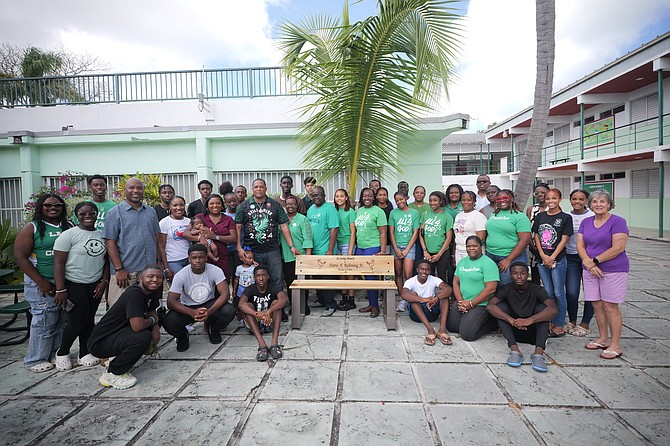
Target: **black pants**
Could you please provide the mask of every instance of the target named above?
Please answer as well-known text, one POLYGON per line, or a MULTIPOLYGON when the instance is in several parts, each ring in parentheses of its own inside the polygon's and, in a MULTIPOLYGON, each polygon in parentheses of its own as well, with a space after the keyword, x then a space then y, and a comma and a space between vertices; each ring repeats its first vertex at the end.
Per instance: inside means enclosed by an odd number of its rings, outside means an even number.
POLYGON ((478 305, 471 309, 466 313, 461 313, 458 309, 458 305, 456 301, 450 307, 447 319, 447 331, 459 333, 462 339, 466 341, 473 341, 496 328, 497 324, 496 319, 491 316, 486 309, 486 306, 482 306, 478 305))
POLYGON ((120 330, 100 339, 94 343, 89 343, 88 348, 91 354, 100 358, 116 357, 109 364, 108 371, 113 374, 120 375, 129 371, 142 356, 151 344, 152 337, 152 333, 151 329, 146 329, 139 332, 134 332, 130 326, 126 326, 120 330))
POLYGON ((296 278, 295 269, 295 260, 290 262, 283 262, 283 272, 287 290, 290 294, 290 286, 296 278))
MULTIPOLYGON (((196 322, 192 317, 186 314, 179 313, 173 310, 169 310, 164 318, 163 327, 169 334, 179 339, 187 335, 186 325, 196 322)), ((217 331, 223 331, 233 319, 235 315, 235 307, 230 303, 226 303, 209 317, 208 321, 210 325, 210 330, 217 331)), ((216 299, 212 299, 200 305, 188 306, 188 308, 195 309, 204 307, 209 309, 216 301, 216 299)))
MULTIPOLYGON (((545 349, 549 331, 549 321, 539 322, 528 327, 527 330, 520 330, 514 327, 510 324, 502 319, 498 319, 498 324, 504 337, 507 341, 509 347, 520 342, 534 345, 543 349, 545 349)), ((520 317, 504 302, 497 303, 498 308, 515 319, 520 317)), ((533 314, 537 314, 547 307, 543 304, 537 304, 533 314)))
MULTIPOLYGON (((433 263, 431 267, 431 274, 441 279, 450 286, 454 285, 453 284, 453 279, 454 273, 453 260, 449 249, 447 249, 440 258, 437 263, 433 263)), ((438 254, 437 253, 428 253, 432 255, 438 254)))
POLYGON ((66 280, 65 284, 68 291, 68 299, 75 305, 69 312, 65 312, 67 323, 64 328, 62 337, 62 341, 58 352, 59 356, 68 354, 75 340, 79 336, 79 358, 86 356, 89 352, 87 343, 94 326, 94 319, 101 299, 93 299, 94 292, 98 282, 90 284, 82 284, 71 282, 66 280))
MULTIPOLYGON (((232 285, 236 269, 241 263, 241 261, 236 251, 233 251, 228 251, 227 255, 228 257, 227 264, 228 262, 228 271, 225 272, 227 282, 232 285)), ((233 292, 237 292, 234 289, 233 292)))

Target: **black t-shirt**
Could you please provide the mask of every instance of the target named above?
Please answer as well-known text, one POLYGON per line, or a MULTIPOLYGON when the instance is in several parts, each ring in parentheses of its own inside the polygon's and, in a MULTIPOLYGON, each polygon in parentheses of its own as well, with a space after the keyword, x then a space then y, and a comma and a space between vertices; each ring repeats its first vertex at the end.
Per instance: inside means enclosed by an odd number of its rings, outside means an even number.
POLYGON ((532 316, 535 312, 535 308, 537 304, 543 304, 546 300, 550 299, 546 291, 542 286, 529 282, 528 287, 525 292, 519 293, 514 287, 513 283, 507 284, 499 287, 495 295, 501 302, 506 302, 518 318, 526 318, 532 316))
POLYGON ((168 216, 169 214, 169 209, 165 209, 159 204, 155 206, 152 208, 156 211, 157 217, 159 221, 168 216))
MULTIPOLYGON (((554 215, 550 215, 546 212, 540 212, 535 218, 533 223, 532 232, 538 234, 540 239, 542 249, 545 254, 552 255, 555 250, 560 243, 563 236, 573 236, 573 230, 572 217, 568 214, 561 212, 554 215)), ((556 260, 561 260, 565 255, 565 248, 559 254, 556 260)))
POLYGON ((264 293, 260 293, 255 283, 247 287, 244 292, 243 295, 247 297, 248 302, 252 304, 255 308, 257 312, 265 311, 270 308, 271 304, 278 299, 277 293, 273 291, 268 288, 264 293))
POLYGON ((192 202, 188 205, 187 212, 187 217, 191 219, 196 215, 199 214, 204 214, 206 210, 205 206, 201 199, 196 199, 196 200, 192 202))
POLYGON ((288 222, 288 218, 280 203, 267 197, 262 203, 257 203, 253 196, 239 205, 235 219, 235 224, 242 224, 244 237, 243 244, 250 247, 253 252, 266 253, 279 249, 280 244, 279 235, 280 225, 288 222))
POLYGON ((130 325, 130 318, 136 317, 140 317, 144 318, 147 312, 154 310, 158 307, 162 289, 157 290, 150 295, 146 295, 138 285, 132 285, 126 289, 115 304, 106 312, 102 318, 94 328, 89 339, 89 343, 92 344, 130 325))

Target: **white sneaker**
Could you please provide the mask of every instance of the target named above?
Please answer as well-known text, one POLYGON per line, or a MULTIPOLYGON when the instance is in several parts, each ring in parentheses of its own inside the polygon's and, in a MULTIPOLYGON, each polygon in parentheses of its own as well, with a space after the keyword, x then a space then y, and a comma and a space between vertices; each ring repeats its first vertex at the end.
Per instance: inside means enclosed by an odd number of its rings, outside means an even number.
POLYGON ((101 363, 100 359, 96 357, 89 353, 83 357, 78 359, 78 365, 88 367, 96 366, 97 365, 101 363))
POLYGON ((106 387, 112 387, 118 390, 122 390, 127 389, 133 386, 137 383, 137 379, 129 373, 125 373, 120 375, 116 375, 109 372, 105 370, 99 380, 102 385, 106 387))
POLYGON ((55 360, 56 369, 60 371, 66 371, 72 369, 72 363, 69 354, 65 355, 61 355, 63 356, 56 355, 55 360))
POLYGON ((407 303, 405 300, 401 299, 398 303, 396 309, 397 312, 405 312, 407 308, 407 303))
POLYGON ((190 334, 191 333, 195 331, 195 330, 194 326, 191 324, 187 325, 186 324, 186 328, 190 334))

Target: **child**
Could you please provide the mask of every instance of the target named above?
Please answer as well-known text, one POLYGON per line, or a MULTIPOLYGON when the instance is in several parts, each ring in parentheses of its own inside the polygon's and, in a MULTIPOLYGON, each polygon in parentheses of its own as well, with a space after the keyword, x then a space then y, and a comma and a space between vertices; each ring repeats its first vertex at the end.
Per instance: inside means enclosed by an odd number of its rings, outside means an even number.
MULTIPOLYGON (((246 288, 254 284, 255 284, 254 275, 254 270, 257 263, 254 260, 252 251, 245 249, 248 255, 244 257, 246 260, 236 267, 233 283, 234 299, 233 304, 237 309, 239 300, 246 288)), ((239 325, 240 327, 244 326, 244 316, 238 310, 237 317, 240 322, 239 325)))
POLYGON ((198 237, 198 243, 200 243, 207 246, 208 249, 207 256, 211 261, 215 262, 219 260, 218 251, 216 244, 212 243, 212 240, 205 238, 201 233, 205 227, 203 220, 199 216, 195 216, 191 221, 190 234, 198 237))

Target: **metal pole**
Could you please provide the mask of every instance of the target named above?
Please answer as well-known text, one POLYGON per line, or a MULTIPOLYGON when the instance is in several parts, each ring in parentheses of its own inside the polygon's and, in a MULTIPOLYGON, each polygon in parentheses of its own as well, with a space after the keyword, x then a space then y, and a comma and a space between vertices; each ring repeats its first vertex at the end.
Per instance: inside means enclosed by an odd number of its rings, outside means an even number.
POLYGON ((487 166, 486 173, 489 174, 490 174, 491 166, 491 160, 490 143, 487 143, 487 166))
MULTIPOLYGON (((664 142, 663 131, 663 112, 664 114, 663 105, 663 69, 657 70, 658 76, 658 142, 659 146, 662 146, 664 142)), ((664 161, 660 161, 659 166, 659 223, 658 234, 659 238, 663 238, 664 232, 664 161)))
MULTIPOLYGON (((580 160, 584 160, 584 131, 583 126, 584 128, 584 107, 583 103, 580 103, 580 160)), ((583 170, 581 173, 581 182, 580 187, 584 189, 585 178, 585 174, 583 170)))
POLYGON ((479 173, 482 174, 483 172, 483 161, 482 156, 483 148, 481 142, 479 146, 480 150, 480 158, 479 173))

